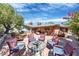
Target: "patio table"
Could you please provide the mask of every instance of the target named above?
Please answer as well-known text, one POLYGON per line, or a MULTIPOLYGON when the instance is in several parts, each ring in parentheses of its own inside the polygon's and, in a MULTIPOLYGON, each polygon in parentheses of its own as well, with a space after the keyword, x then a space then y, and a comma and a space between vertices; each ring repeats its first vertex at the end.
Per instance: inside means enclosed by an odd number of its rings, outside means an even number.
POLYGON ((43 49, 44 51, 44 49, 46 46, 45 42, 37 40, 30 42, 28 46, 28 48, 34 52, 35 52, 36 55, 37 52, 41 52, 43 49))

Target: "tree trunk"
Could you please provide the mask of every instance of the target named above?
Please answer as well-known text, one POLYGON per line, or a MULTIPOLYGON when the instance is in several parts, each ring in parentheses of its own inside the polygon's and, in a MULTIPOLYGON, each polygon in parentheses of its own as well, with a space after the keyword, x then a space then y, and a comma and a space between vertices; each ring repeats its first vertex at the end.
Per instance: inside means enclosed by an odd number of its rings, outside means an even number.
POLYGON ((11 28, 9 24, 3 24, 6 30, 4 33, 7 34, 11 28))
POLYGON ((3 33, 8 34, 9 33, 9 29, 5 29, 7 30, 3 33))

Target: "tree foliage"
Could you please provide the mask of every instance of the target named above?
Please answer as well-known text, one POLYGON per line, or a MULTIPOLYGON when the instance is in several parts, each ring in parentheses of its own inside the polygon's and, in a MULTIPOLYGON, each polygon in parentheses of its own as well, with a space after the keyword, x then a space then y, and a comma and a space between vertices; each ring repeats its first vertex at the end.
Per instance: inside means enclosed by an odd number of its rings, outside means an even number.
POLYGON ((24 24, 23 17, 21 15, 17 14, 17 13, 14 8, 10 5, 8 4, 4 4, 0 3, 0 24, 2 28, 2 25, 5 29, 5 33, 6 33, 10 30, 15 27, 15 28, 20 29, 20 27, 24 24))
POLYGON ((68 25, 70 26, 70 28, 74 34, 75 33, 79 38, 79 12, 75 12, 75 14, 74 12, 72 17, 71 15, 71 18, 69 22, 68 21, 68 25))

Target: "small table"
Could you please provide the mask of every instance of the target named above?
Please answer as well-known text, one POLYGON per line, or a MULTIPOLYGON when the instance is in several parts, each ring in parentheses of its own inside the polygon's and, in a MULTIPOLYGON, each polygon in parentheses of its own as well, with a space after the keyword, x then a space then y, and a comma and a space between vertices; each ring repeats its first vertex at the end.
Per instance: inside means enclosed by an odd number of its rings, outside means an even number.
POLYGON ((37 40, 35 41, 30 42, 28 48, 34 52, 35 52, 35 54, 42 51, 42 49, 43 51, 46 46, 45 42, 37 40))

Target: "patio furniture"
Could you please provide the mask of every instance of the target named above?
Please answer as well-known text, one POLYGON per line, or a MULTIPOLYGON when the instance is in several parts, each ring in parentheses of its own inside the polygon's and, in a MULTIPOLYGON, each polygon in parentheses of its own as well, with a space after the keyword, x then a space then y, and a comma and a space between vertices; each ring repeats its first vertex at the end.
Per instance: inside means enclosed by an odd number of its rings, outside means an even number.
POLYGON ((20 41, 18 41, 17 46, 18 46, 20 50, 24 48, 25 48, 25 46, 24 42, 20 41))
POLYGON ((48 45, 47 43, 48 47, 46 48, 50 49, 49 54, 49 56, 54 56, 52 55, 56 56, 54 55, 63 56, 64 54, 64 49, 63 48, 65 44, 65 41, 63 39, 59 41, 57 45, 56 42, 55 42, 52 40, 48 40, 48 45))
POLYGON ((25 52, 26 48, 24 42, 20 41, 19 40, 17 45, 19 48, 20 54, 18 55, 21 55, 25 52))
POLYGON ((45 41, 45 34, 40 34, 40 36, 38 40, 43 41, 45 41))
POLYGON ((17 46, 18 48, 11 49, 11 47, 9 43, 7 41, 7 43, 9 47, 10 54, 8 55, 18 55, 23 54, 21 53, 25 50, 25 46, 24 42, 20 41, 18 41, 17 46))
POLYGON ((53 49, 53 55, 56 56, 64 56, 65 55, 64 50, 64 49, 60 47, 54 46, 53 49))
POLYGON ((39 40, 33 41, 29 43, 29 46, 28 47, 34 53, 35 56, 37 56, 37 53, 38 55, 41 55, 41 53, 44 49, 46 46, 45 42, 42 41, 39 41, 39 40), (39 53, 39 54, 38 53, 39 53))
POLYGON ((36 40, 34 36, 34 33, 32 33, 28 35, 28 40, 29 44, 31 41, 35 41, 36 40))
POLYGON ((23 41, 25 36, 26 36, 25 32, 24 34, 19 34, 15 37, 17 37, 17 41, 23 41))
POLYGON ((0 56, 5 56, 9 54, 8 52, 9 52, 7 48, 6 47, 8 46, 3 46, 1 50, 0 51, 0 56))
POLYGON ((7 42, 9 49, 9 55, 8 56, 10 56, 12 54, 19 52, 19 49, 17 49, 11 50, 11 47, 9 42, 7 42))
POLYGON ((51 39, 47 41, 47 48, 49 49, 53 49, 53 46, 57 43, 55 42, 51 39))
POLYGON ((74 52, 74 50, 76 50, 75 46, 74 48, 73 45, 69 44, 71 43, 69 42, 68 41, 64 47, 65 54, 69 56, 72 56, 74 52))

